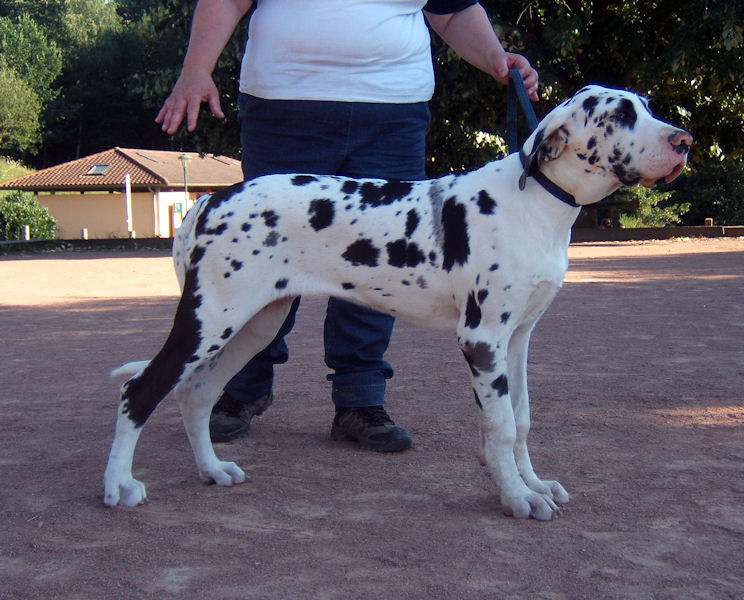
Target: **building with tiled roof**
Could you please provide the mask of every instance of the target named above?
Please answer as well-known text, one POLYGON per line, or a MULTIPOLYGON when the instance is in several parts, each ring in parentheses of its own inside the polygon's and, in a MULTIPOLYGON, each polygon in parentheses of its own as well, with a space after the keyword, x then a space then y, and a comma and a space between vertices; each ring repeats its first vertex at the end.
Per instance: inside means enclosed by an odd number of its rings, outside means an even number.
POLYGON ((219 190, 243 179, 239 160, 209 154, 185 153, 188 159, 183 161, 184 152, 114 148, 102 152, 35 172, 0 184, 0 190, 21 190, 35 193, 40 204, 46 206, 57 221, 59 239, 71 239, 86 235, 91 238, 142 237, 171 237, 180 220, 196 198, 203 194, 219 190))

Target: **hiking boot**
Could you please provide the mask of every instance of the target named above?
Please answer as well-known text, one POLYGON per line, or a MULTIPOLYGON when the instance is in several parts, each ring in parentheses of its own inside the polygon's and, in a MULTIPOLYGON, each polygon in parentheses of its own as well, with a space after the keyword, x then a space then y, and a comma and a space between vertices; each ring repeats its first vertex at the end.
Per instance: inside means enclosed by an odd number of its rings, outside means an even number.
POLYGON ((261 415, 272 403, 274 396, 270 393, 252 402, 242 402, 235 399, 224 391, 211 411, 209 426, 210 436, 213 443, 220 443, 229 442, 247 436, 253 416, 261 415))
POLYGON ((412 443, 409 434, 403 429, 395 425, 382 406, 372 406, 370 407, 337 407, 331 430, 331 439, 337 441, 356 441, 362 449, 380 452, 399 452, 410 448, 412 443))

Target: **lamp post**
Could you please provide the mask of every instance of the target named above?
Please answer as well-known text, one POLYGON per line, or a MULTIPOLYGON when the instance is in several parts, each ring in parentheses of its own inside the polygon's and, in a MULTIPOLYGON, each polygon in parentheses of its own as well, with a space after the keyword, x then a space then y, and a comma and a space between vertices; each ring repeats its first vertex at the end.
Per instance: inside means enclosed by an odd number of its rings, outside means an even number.
POLYGON ((184 189, 185 197, 184 210, 184 214, 188 209, 189 198, 188 191, 188 179, 187 175, 188 171, 188 162, 193 158, 184 152, 179 158, 180 161, 183 167, 184 177, 184 189))

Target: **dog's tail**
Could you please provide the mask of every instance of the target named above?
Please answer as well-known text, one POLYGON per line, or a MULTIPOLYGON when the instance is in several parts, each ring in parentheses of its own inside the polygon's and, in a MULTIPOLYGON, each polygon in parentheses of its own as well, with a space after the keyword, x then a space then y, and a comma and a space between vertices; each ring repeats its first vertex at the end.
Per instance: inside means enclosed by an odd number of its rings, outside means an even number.
POLYGON ((149 365, 150 361, 134 361, 125 364, 111 371, 110 376, 112 378, 120 376, 131 376, 139 372, 145 368, 149 365))

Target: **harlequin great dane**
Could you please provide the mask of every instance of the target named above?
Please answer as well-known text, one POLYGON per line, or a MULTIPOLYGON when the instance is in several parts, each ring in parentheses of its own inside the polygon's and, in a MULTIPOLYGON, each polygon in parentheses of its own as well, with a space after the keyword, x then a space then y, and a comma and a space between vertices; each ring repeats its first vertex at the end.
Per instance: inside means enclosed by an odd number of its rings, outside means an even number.
POLYGON ((570 498, 559 482, 538 479, 531 464, 526 441, 530 423, 526 370, 529 335, 562 284, 566 270, 570 231, 581 206, 597 202, 621 186, 672 181, 685 167, 692 136, 653 117, 644 99, 627 92, 590 86, 547 114, 519 152, 466 174, 413 182, 293 174, 264 176, 201 198, 187 215, 174 242, 174 260, 182 292, 169 336, 152 361, 125 365, 117 372, 135 374, 122 387, 115 435, 104 477, 106 505, 135 505, 146 501, 145 487, 131 473, 134 448, 144 423, 161 400, 172 391, 178 401, 202 479, 226 486, 244 482, 244 472, 232 462, 222 462, 215 456, 208 429, 209 413, 225 382, 272 339, 297 295, 332 295, 375 308, 430 328, 455 332, 471 373, 479 413, 482 456, 499 488, 505 514, 547 520, 570 498))

